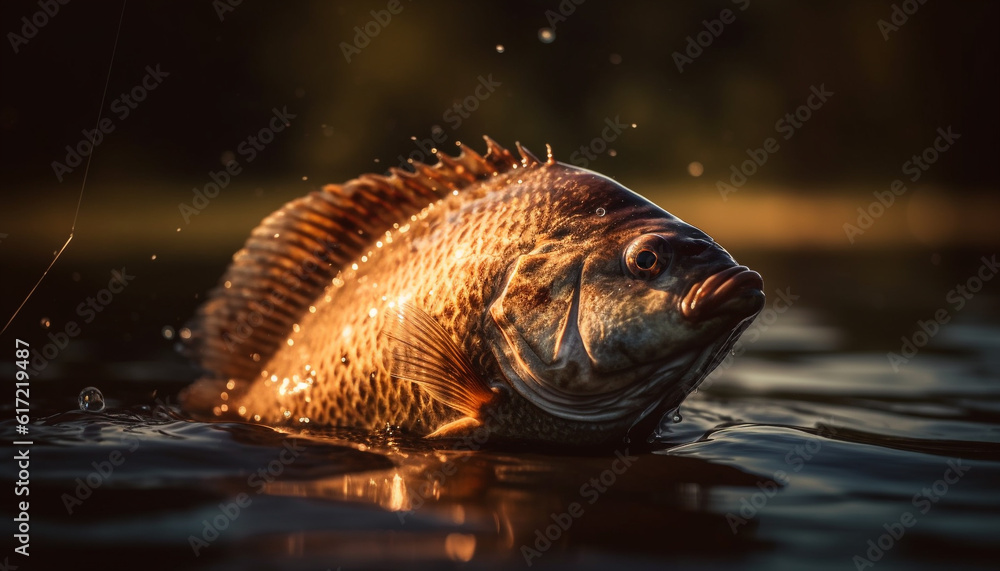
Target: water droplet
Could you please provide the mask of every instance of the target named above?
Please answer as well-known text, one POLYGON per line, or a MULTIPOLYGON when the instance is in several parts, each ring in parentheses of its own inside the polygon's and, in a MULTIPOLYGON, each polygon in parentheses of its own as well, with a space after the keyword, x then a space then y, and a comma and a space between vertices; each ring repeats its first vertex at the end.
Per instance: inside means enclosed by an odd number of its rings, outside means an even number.
POLYGON ((168 325, 163 327, 161 331, 162 336, 166 339, 173 339, 175 333, 174 328, 168 325))
POLYGON ((704 172, 704 168, 701 162, 694 161, 688 164, 687 170, 689 174, 694 177, 700 177, 704 172))
POLYGON ((341 357, 341 362, 346 365, 351 363, 346 353, 341 357))
POLYGON ((496 48, 497 53, 504 53, 505 49, 505 48, 502 44, 498 44, 497 43, 496 48))
POLYGON ((154 253, 151 257, 151 260, 156 260, 157 257, 154 253))
POLYGON ((673 423, 677 423, 681 421, 682 420, 682 416, 678 413, 675 413, 672 418, 673 423))
POLYGON ((40 322, 43 329, 47 329, 51 326, 51 322, 49 318, 45 317, 42 317, 40 322))
POLYGON ((180 338, 185 340, 190 339, 192 334, 190 329, 185 327, 185 328, 180 329, 179 334, 180 338))
POLYGON ((105 402, 104 397, 100 390, 91 386, 83 389, 80 393, 78 398, 78 402, 80 410, 88 412, 100 412, 104 410, 105 406, 105 402))
POLYGON ((555 32, 550 28, 540 28, 538 34, 539 40, 544 43, 548 44, 552 43, 555 39, 555 32))
POLYGON ((606 212, 606 210, 602 207, 596 208, 596 212, 597 216, 601 217, 605 216, 606 212))

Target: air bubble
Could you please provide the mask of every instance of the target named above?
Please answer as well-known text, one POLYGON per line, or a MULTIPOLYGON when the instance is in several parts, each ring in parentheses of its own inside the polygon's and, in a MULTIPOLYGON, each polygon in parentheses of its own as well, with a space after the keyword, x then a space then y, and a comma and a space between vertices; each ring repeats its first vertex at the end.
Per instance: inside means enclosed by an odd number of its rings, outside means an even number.
POLYGON ((538 34, 539 40, 544 43, 548 44, 552 43, 555 39, 555 32, 550 28, 540 28, 538 34))
POLYGON ((41 326, 43 329, 47 329, 51 326, 51 322, 49 318, 45 317, 42 317, 40 321, 41 326))
POLYGON ((496 47, 496 52, 501 54, 504 53, 505 49, 505 47, 501 44, 497 44, 496 47))
POLYGON ((163 327, 161 331, 162 337, 169 340, 174 338, 175 332, 174 328, 168 325, 163 327))
POLYGON ((605 208, 601 207, 600 207, 596 209, 596 212, 597 216, 601 217, 605 216, 606 212, 605 208))
POLYGON ((80 393, 78 398, 78 402, 80 410, 88 412, 102 412, 105 408, 105 402, 104 397, 100 390, 91 386, 83 389, 80 393))

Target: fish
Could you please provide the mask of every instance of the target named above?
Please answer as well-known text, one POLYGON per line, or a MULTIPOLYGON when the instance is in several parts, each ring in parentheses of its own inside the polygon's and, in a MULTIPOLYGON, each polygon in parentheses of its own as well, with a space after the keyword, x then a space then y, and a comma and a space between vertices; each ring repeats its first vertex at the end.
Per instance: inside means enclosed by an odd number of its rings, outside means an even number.
POLYGON ((517 142, 515 154, 486 136, 485 155, 461 143, 456 157, 436 150, 436 163, 412 162, 412 169, 391 168, 385 174, 366 174, 340 185, 332 184, 285 204, 257 226, 191 320, 188 350, 205 374, 181 394, 183 407, 194 414, 291 427, 346 427, 375 430, 388 427, 425 438, 486 438, 498 442, 531 442, 561 446, 594 446, 649 437, 664 413, 674 410, 723 359, 765 304, 761 274, 740 265, 712 237, 602 174, 553 160, 551 146, 544 161, 517 142))

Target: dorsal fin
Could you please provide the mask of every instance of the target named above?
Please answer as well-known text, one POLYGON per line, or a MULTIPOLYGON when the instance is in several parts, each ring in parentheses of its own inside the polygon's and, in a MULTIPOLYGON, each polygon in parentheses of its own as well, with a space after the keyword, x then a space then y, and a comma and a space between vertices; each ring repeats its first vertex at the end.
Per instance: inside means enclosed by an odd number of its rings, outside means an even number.
MULTIPOLYGON (((251 235, 189 325, 192 334, 187 346, 201 366, 215 381, 250 379, 258 374, 308 306, 324 290, 340 269, 373 247, 376 238, 443 196, 521 166, 510 152, 486 136, 488 151, 484 157, 462 144, 455 158, 437 152, 434 166, 412 161, 413 172, 391 167, 388 175, 365 174, 342 185, 330 185, 290 202, 264 219, 251 235)), ((518 146, 525 168, 542 163, 518 146)), ((190 396, 201 401, 197 394, 212 394, 204 385, 190 396)))

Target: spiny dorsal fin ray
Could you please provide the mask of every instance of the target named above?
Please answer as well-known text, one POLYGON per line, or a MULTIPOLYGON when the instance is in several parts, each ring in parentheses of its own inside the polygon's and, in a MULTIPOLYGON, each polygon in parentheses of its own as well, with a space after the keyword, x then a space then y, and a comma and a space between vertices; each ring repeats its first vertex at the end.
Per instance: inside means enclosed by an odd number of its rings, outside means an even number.
POLYGON ((516 142, 516 147, 519 153, 522 158, 521 162, 523 167, 526 168, 537 166, 543 163, 541 160, 529 150, 522 146, 520 142, 516 142))
POLYGON ((411 304, 402 304, 395 319, 390 319, 382 333, 390 339, 391 361, 388 368, 392 377, 416 383, 434 398, 471 419, 478 419, 481 407, 492 399, 494 395, 488 384, 475 370, 467 357, 441 325, 423 310, 411 304))
POLYGON ((482 156, 463 144, 455 158, 437 152, 438 161, 434 166, 413 162, 413 172, 390 167, 388 175, 365 174, 342 185, 331 185, 292 201, 267 217, 251 234, 243 248, 234 255, 232 263, 188 326, 193 333, 187 347, 210 376, 211 390, 203 386, 188 395, 195 400, 225 384, 228 379, 251 379, 256 376, 312 301, 327 287, 337 272, 374 246, 375 239, 431 203, 477 182, 522 166, 507 149, 485 136, 488 152, 482 156))

